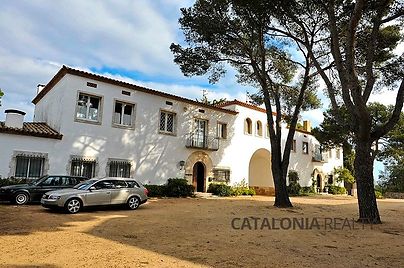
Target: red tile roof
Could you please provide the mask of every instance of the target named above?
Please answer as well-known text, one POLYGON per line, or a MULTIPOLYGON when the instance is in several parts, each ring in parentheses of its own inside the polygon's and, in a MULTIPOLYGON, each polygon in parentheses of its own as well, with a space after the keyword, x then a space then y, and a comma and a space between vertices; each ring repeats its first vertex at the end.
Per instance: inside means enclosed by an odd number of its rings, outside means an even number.
MULTIPOLYGON (((220 108, 226 107, 232 105, 236 105, 243 106, 243 107, 251 109, 265 113, 266 113, 266 109, 259 107, 255 105, 243 102, 236 100, 232 100, 234 101, 227 101, 217 105, 217 107, 222 107, 220 108)), ((276 114, 275 112, 271 113, 275 116, 276 114)))
POLYGON ((19 135, 33 136, 38 137, 57 139, 62 139, 63 135, 53 129, 45 123, 41 122, 29 122, 23 123, 23 128, 19 129, 20 128, 13 128, 5 126, 5 122, 0 122, 0 133, 14 134, 19 135))
POLYGON ((62 78, 67 74, 75 75, 78 76, 98 81, 126 88, 143 92, 149 94, 151 94, 187 103, 206 108, 223 112, 230 114, 236 115, 238 112, 222 108, 217 106, 206 104, 193 100, 167 93, 143 87, 125 82, 92 73, 87 72, 71 68, 64 65, 58 72, 50 81, 39 93, 32 101, 33 104, 37 104, 62 78))

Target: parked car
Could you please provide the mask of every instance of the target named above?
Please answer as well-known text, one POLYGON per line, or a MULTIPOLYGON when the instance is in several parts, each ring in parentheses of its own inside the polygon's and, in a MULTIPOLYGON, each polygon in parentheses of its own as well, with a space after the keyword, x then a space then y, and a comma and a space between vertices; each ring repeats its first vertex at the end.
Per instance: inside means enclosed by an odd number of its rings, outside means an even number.
POLYGON ((134 210, 147 201, 148 190, 141 184, 134 179, 126 178, 106 177, 108 178, 96 179, 91 179, 83 182, 77 185, 72 189, 68 189, 48 192, 42 197, 41 202, 42 206, 49 208, 64 208, 66 212, 74 214, 79 212, 84 207, 119 205, 125 205, 130 209, 134 210))
POLYGON ((55 175, 47 175, 26 184, 21 184, 6 186, 0 188, 0 200, 10 201, 18 205, 22 205, 31 202, 39 202, 44 193, 54 190, 64 189, 71 188, 80 183, 88 179, 89 178, 75 176, 55 175))

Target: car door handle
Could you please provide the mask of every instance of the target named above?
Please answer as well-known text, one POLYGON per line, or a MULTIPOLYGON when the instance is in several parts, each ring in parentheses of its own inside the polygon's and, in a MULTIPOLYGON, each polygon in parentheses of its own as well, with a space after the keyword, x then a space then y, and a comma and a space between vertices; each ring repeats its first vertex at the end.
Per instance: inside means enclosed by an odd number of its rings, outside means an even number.
POLYGON ((106 192, 106 194, 111 194, 111 192, 106 192))

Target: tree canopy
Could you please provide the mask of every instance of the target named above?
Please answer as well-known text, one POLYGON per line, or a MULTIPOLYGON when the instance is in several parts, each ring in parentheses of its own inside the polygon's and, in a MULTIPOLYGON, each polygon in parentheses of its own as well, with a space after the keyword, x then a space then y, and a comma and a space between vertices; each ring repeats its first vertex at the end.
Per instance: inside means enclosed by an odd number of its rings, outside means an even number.
POLYGON ((1 105, 1 100, 4 95, 4 94, 0 88, 0 107, 1 105))
POLYGON ((266 107, 272 154, 272 169, 275 185, 275 206, 291 206, 286 190, 286 178, 291 146, 299 114, 302 109, 308 109, 312 107, 318 107, 319 102, 316 96, 315 77, 312 72, 313 66, 309 56, 305 55, 301 61, 294 61, 287 48, 293 40, 288 43, 286 39, 279 38, 271 29, 275 16, 268 11, 276 9, 276 1, 217 0, 199 0, 191 7, 181 9, 180 25, 185 37, 186 47, 179 44, 172 44, 170 48, 174 55, 174 62, 180 66, 182 72, 187 76, 208 74, 210 83, 216 83, 226 72, 227 67, 233 67, 237 72, 237 78, 239 83, 251 85, 257 88, 257 97, 266 107), (285 148, 282 153, 281 138, 281 122, 286 119, 290 125, 285 148), (271 116, 276 111, 276 118, 271 116))

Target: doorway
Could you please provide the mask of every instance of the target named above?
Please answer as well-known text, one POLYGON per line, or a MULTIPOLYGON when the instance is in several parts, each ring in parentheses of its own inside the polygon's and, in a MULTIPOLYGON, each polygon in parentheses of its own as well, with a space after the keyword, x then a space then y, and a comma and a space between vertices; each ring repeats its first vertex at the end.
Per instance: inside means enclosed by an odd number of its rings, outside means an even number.
POLYGON ((199 192, 205 192, 205 167, 203 163, 201 162, 196 162, 193 168, 193 186, 194 186, 196 191, 199 192))

